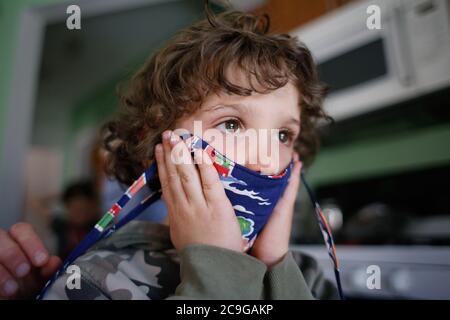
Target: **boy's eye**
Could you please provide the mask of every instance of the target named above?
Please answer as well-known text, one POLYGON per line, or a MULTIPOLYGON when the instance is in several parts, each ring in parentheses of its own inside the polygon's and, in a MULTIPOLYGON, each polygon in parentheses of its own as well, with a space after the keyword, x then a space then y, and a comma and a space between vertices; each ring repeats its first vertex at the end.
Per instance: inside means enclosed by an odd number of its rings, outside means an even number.
POLYGON ((226 120, 217 126, 217 128, 223 132, 228 133, 235 133, 239 132, 240 126, 239 122, 236 120, 226 120))
POLYGON ((286 144, 290 141, 291 137, 291 134, 287 131, 280 131, 279 134, 279 138, 280 142, 284 143, 282 144, 286 144))

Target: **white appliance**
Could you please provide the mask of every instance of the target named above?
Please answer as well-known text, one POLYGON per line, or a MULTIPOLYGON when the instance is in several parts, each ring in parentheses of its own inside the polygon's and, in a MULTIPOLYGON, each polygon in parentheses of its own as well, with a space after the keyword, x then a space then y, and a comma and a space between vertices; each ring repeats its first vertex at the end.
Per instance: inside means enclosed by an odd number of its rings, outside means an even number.
POLYGON ((312 52, 318 65, 322 80, 330 85, 330 92, 325 102, 325 109, 337 120, 341 120, 405 101, 450 86, 450 0, 372 0, 370 1, 356 1, 311 23, 291 32, 307 45, 312 52), (367 20, 375 21, 377 8, 379 8, 381 29, 368 29, 367 20))
MULTIPOLYGON (((343 290, 347 298, 360 299, 450 299, 450 248, 446 246, 396 246, 392 245, 378 246, 355 246, 337 245, 337 251, 340 263, 343 290), (380 288, 367 287, 367 281, 371 274, 369 271, 371 266, 379 267, 380 288)), ((326 250, 322 245, 294 245, 290 247, 295 259, 299 253, 306 254, 314 258, 318 263, 325 276, 331 283, 335 283, 333 269, 326 250)))

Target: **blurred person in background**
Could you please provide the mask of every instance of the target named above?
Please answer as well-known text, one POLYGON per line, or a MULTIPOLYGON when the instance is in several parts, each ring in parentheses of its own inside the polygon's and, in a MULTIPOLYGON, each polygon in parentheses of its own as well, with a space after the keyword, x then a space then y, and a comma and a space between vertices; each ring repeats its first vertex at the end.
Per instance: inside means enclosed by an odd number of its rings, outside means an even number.
POLYGON ((82 181, 71 184, 67 187, 62 197, 65 207, 65 215, 53 218, 51 222, 51 229, 57 235, 58 249, 58 254, 61 258, 65 258, 86 235, 93 227, 100 216, 98 197, 95 189, 93 185, 90 181, 82 181))
POLYGON ((63 212, 58 213, 50 207, 49 199, 41 199, 35 202, 33 206, 34 211, 43 219, 45 224, 55 234, 57 245, 57 254, 60 258, 64 259, 87 234, 94 225, 100 216, 100 212, 99 201, 96 188, 90 180, 82 180, 71 183, 67 186, 60 197, 63 204, 63 212))

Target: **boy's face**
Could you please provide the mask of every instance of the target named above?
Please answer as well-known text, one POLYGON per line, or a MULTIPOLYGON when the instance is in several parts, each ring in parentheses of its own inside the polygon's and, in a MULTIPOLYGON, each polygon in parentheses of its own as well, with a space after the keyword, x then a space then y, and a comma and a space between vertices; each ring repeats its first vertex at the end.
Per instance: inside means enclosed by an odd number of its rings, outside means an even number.
MULTIPOLYGON (((298 89, 290 82, 286 86, 265 94, 254 93, 250 96, 245 96, 222 94, 209 96, 198 111, 182 118, 177 121, 175 129, 185 129, 196 135, 202 134, 202 138, 209 143, 216 149, 234 161, 251 169, 269 175, 277 174, 287 167, 292 158, 294 142, 300 133, 300 118, 299 95, 298 89)), ((243 83, 237 78, 239 84, 243 83)))

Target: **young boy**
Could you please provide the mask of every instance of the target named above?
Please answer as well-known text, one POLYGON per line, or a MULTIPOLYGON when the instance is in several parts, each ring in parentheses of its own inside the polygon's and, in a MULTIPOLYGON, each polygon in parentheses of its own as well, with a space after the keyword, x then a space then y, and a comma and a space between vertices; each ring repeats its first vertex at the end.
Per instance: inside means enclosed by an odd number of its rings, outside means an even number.
POLYGON ((108 238, 100 242, 75 261, 81 272, 81 285, 79 289, 70 289, 67 285, 71 273, 62 274, 48 290, 45 299, 292 299, 331 298, 334 291, 324 279, 315 262, 303 256, 294 257, 288 250, 292 219, 302 163, 309 164, 318 144, 313 130, 316 122, 327 117, 322 108, 324 89, 319 81, 314 63, 308 49, 289 35, 270 35, 268 17, 237 12, 228 12, 215 16, 206 9, 207 19, 182 31, 152 57, 134 77, 127 93, 122 96, 120 114, 105 127, 105 147, 109 151, 108 171, 123 183, 130 184, 145 170, 152 160, 157 160, 159 181, 169 214, 164 224, 156 224, 144 221, 132 221, 108 238), (221 153, 251 170, 266 175, 277 175, 293 161, 290 181, 267 222, 248 253, 243 249, 241 233, 233 207, 227 197, 216 170, 207 159, 206 153, 196 155, 197 159, 203 158, 196 167, 192 162, 178 161, 174 148, 185 150, 186 146, 173 131, 181 128, 191 132, 197 131, 196 124, 201 123, 202 138, 221 153), (245 136, 251 129, 260 132, 266 129, 276 132, 276 137, 258 138, 258 142, 247 146, 245 136), (279 145, 264 164, 258 149, 273 147, 274 138, 279 145), (217 137, 236 141, 233 148, 222 145, 217 137))

